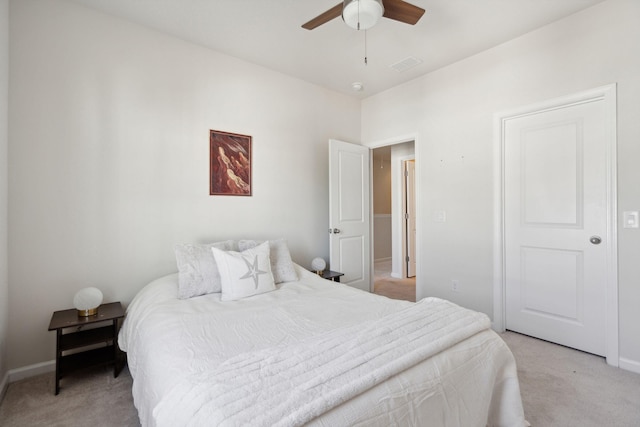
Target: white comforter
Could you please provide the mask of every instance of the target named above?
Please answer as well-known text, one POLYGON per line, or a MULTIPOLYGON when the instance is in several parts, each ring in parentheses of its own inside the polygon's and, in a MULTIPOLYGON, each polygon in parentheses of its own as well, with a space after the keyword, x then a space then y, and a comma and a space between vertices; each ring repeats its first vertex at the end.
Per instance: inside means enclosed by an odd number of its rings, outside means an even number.
POLYGON ((144 288, 130 305, 119 339, 120 347, 127 352, 130 369, 134 378, 133 395, 143 425, 277 425, 299 425, 305 423, 321 425, 524 425, 518 385, 513 358, 501 339, 489 330, 486 316, 465 310, 445 301, 430 299, 417 304, 389 300, 326 281, 300 268, 301 281, 282 284, 277 291, 234 302, 220 302, 218 294, 178 301, 175 275, 160 279, 144 288))

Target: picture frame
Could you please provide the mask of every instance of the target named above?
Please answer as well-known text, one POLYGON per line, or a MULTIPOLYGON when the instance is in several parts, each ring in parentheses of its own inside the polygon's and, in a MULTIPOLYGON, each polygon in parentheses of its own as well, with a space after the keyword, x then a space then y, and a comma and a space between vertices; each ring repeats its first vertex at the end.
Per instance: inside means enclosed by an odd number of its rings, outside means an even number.
POLYGON ((214 130, 210 130, 210 195, 243 196, 252 196, 252 136, 214 130))

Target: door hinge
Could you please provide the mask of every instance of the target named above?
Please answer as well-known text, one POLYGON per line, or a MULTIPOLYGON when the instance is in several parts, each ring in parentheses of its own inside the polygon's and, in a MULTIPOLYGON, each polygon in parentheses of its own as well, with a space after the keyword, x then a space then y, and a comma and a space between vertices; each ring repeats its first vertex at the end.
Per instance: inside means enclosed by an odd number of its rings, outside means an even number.
POLYGON ((408 177, 409 176, 409 172, 410 171, 406 170, 404 172, 405 177, 408 177))
POLYGON ((406 256, 405 261, 408 262, 410 261, 410 257, 408 256, 406 256))
POLYGON ((409 219, 409 214, 407 213, 405 213, 404 216, 405 219, 409 219))

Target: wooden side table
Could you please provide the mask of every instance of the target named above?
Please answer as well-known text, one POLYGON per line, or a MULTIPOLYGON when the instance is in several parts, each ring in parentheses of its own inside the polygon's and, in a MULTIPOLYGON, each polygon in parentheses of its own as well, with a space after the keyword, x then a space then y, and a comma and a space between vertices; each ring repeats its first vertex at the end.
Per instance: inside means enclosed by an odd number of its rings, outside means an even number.
POLYGON ((344 273, 328 270, 324 270, 320 276, 325 279, 337 282, 340 282, 340 277, 344 275, 344 273))
POLYGON ((125 314, 120 302, 99 305, 97 314, 85 317, 78 316, 76 309, 71 309, 53 312, 48 331, 57 330, 56 350, 55 394, 59 394, 60 386, 60 379, 66 374, 85 368, 96 366, 114 364, 114 378, 118 376, 124 364, 123 356, 117 345, 117 337, 119 326, 119 320, 123 318, 125 314), (85 325, 98 324, 102 321, 105 325, 84 329, 85 325))

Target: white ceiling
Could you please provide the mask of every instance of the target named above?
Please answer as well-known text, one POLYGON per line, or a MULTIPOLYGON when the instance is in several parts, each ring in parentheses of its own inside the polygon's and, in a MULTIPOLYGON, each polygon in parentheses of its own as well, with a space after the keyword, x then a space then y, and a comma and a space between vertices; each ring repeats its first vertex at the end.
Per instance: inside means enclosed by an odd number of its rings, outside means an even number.
POLYGON ((338 18, 311 31, 302 29, 300 25, 337 4, 340 0, 70 0, 76 3, 108 13, 280 72, 356 97, 367 97, 497 45, 593 5, 604 0, 408 0, 413 4, 426 9, 426 13, 416 25, 412 26, 384 18, 374 27, 366 32, 368 65, 364 65, 365 47, 365 32, 351 29, 338 18), (389 66, 411 57, 423 62, 401 73, 389 66), (363 92, 353 92, 351 85, 357 81, 364 84, 363 92))

